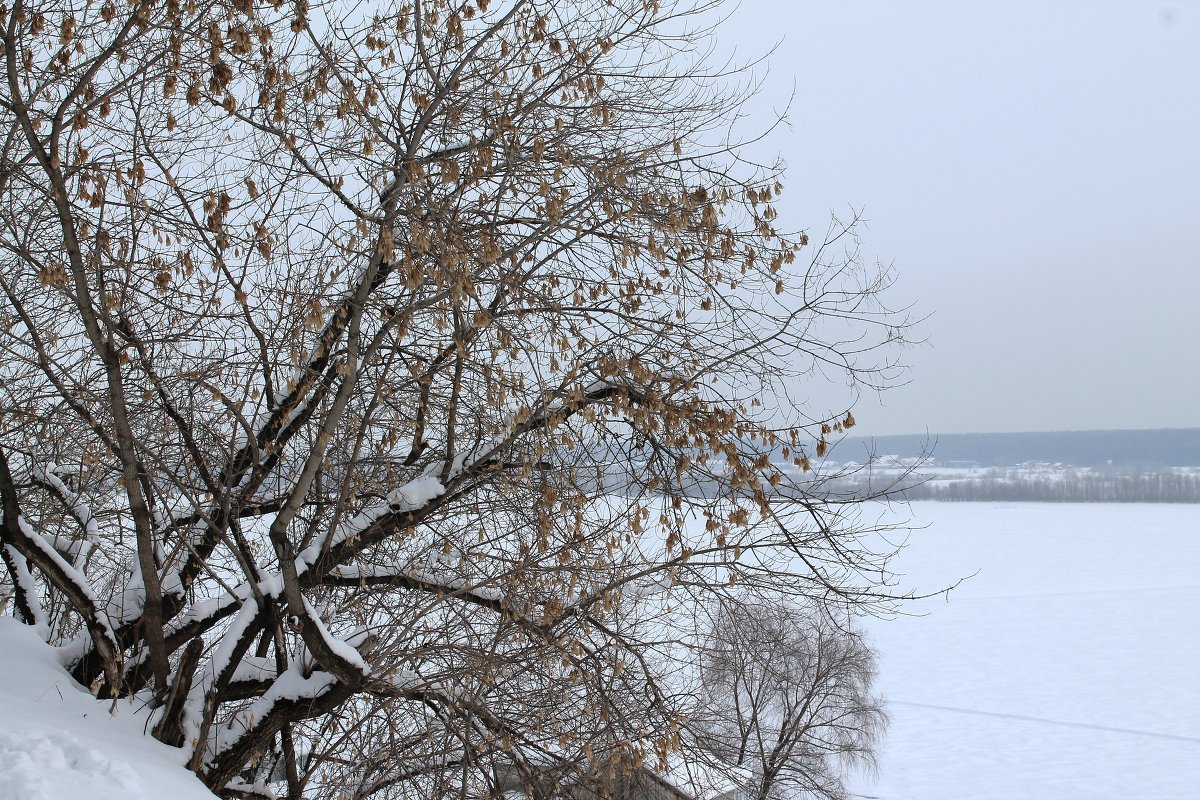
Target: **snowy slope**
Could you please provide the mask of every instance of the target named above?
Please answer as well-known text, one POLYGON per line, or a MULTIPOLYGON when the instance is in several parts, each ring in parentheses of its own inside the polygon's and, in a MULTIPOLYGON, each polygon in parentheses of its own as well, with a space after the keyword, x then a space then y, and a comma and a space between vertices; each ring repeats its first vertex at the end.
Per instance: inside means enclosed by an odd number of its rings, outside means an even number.
POLYGON ((979 571, 950 595, 909 605, 910 617, 870 621, 867 626, 881 659, 878 689, 887 699, 892 720, 878 780, 860 779, 855 789, 861 797, 907 800, 1042 798, 1092 800, 1139 798, 1171 800, 1200 797, 1200 637, 1200 507, 1189 505, 955 504, 917 503, 912 506, 916 524, 931 526, 916 533, 896 564, 908 586, 929 590, 979 571))
POLYGON ((0 800, 162 800, 213 800, 213 796, 193 774, 179 765, 179 753, 142 733, 148 714, 128 703, 99 702, 70 678, 59 664, 54 651, 40 640, 34 630, 9 617, 0 616, 0 800))

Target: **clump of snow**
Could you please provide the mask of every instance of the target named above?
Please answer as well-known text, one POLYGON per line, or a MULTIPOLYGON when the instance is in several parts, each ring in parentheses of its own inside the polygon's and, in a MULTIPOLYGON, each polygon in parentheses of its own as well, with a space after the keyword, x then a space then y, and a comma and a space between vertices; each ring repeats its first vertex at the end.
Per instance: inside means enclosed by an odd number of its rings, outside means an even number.
POLYGON ((0 619, 0 800, 152 800, 169 797, 173 800, 213 800, 214 795, 191 773, 181 766, 182 752, 153 740, 147 733, 149 712, 140 703, 99 701, 72 680, 60 664, 55 650, 42 642, 34 629, 6 616, 0 619))
POLYGON ((430 476, 423 476, 409 482, 395 490, 388 495, 388 501, 395 511, 396 506, 405 511, 419 508, 444 493, 446 489, 437 478, 430 476))
POLYGON ((233 682, 272 679, 277 675, 274 659, 270 657, 258 657, 246 654, 241 660, 237 666, 231 679, 233 682))

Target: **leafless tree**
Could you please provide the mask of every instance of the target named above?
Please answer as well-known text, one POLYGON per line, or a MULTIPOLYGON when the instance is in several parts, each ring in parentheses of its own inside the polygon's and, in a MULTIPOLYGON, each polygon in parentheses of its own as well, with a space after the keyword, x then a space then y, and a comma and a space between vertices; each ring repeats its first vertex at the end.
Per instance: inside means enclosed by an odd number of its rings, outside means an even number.
POLYGON ((875 751, 888 722, 881 700, 872 693, 876 657, 849 620, 832 617, 830 607, 804 606, 778 599, 741 599, 723 599, 701 652, 702 702, 692 723, 702 742, 726 763, 744 769, 754 800, 781 800, 785 798, 827 798, 840 800, 848 796, 844 778, 851 767, 875 767, 875 751))
POLYGON ((808 379, 839 379, 857 390, 892 383, 908 320, 880 304, 890 278, 857 260, 852 223, 816 240, 776 228, 779 166, 750 164, 730 130, 744 99, 728 89, 737 73, 704 62, 714 3, 686 6, 655 0, 424 0, 377 5, 273 0, 8 0, 0 6, 0 487, 6 603, 68 654, 73 675, 101 697, 140 697, 155 708, 154 736, 187 750, 190 768, 222 796, 361 797, 486 796, 501 765, 530 776, 659 764, 678 744, 682 710, 664 686, 672 665, 654 654, 666 607, 738 583, 801 597, 876 602, 887 554, 862 548, 852 504, 804 495, 810 455, 854 421, 846 406, 814 410, 798 397, 808 379), (772 491, 788 488, 796 503, 770 505, 772 491))

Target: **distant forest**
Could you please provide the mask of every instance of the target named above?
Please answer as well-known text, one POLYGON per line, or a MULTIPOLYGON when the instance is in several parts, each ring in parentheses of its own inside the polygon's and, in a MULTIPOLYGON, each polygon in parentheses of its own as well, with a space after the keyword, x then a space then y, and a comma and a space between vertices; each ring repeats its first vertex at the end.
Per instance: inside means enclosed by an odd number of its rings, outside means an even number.
MULTIPOLYGON (((794 487, 774 491, 774 500, 784 502, 806 496, 821 496, 832 500, 868 495, 884 496, 903 501, 929 500, 951 502, 1020 502, 1121 503, 1200 503, 1200 470, 1171 470, 1155 472, 1073 469, 1041 472, 995 469, 975 471, 972 475, 949 477, 944 474, 914 472, 904 475, 889 471, 882 474, 863 468, 856 473, 817 480, 798 491, 794 487)), ((703 489, 698 494, 710 497, 703 489)), ((702 487, 711 493, 713 487, 702 487)))
POLYGON ((980 467, 1007 467, 1030 462, 1042 462, 1080 467, 1155 470, 1171 467, 1200 467, 1200 428, 1140 430, 907 435, 872 437, 848 437, 831 448, 829 458, 836 461, 867 462, 871 456, 894 455, 904 458, 930 456, 942 465, 958 462, 972 462, 980 467))
MULTIPOLYGON (((882 495, 902 500, 1107 503, 1200 503, 1200 429, 1143 430, 923 436, 848 437, 836 442, 816 472, 800 474, 793 466, 794 452, 776 454, 776 463, 798 483, 765 489, 776 503, 815 497, 836 501, 868 495, 882 495)), ((717 497, 721 488, 715 481, 696 476, 683 490, 694 497, 717 497)), ((628 481, 627 475, 614 473, 604 476, 604 491, 618 490, 628 481)))
POLYGON ((933 480, 904 489, 900 494, 907 500, 1042 502, 1131 502, 1154 503, 1200 503, 1200 473, 1182 473, 1105 474, 1085 473, 1053 479, 1030 477, 1013 479, 986 477, 947 481, 933 480))

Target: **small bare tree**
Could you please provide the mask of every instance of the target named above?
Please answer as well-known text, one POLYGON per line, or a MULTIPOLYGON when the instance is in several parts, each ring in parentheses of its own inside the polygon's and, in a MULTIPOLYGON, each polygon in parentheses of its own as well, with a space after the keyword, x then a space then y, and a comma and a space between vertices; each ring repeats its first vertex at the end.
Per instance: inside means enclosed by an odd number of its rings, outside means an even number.
POLYGON ((701 742, 724 762, 747 770, 754 800, 790 800, 794 798, 826 798, 838 800, 848 797, 845 777, 852 767, 874 768, 876 749, 888 722, 881 699, 871 693, 876 664, 873 652, 847 620, 831 617, 829 607, 798 604, 777 599, 723 599, 701 653, 702 702, 692 725, 701 742))
POLYGON ((154 736, 185 749, 190 768, 222 796, 256 797, 266 784, 293 797, 476 797, 491 791, 500 766, 528 776, 659 764, 678 743, 682 708, 663 687, 673 665, 652 656, 658 608, 738 583, 798 596, 876 600, 883 556, 860 548, 852 506, 807 494, 809 456, 854 421, 846 405, 813 410, 795 394, 814 376, 878 388, 890 383, 907 322, 879 300, 890 279, 855 258, 852 224, 817 240, 778 228, 779 166, 749 164, 727 130, 743 103, 701 58, 710 8, 649 0, 425 0, 372 4, 294 0, 3 0, 0 9, 0 493, 4 591, 16 613, 65 650, 74 676, 101 697, 140 697, 155 707, 154 736), (767 502, 777 488, 798 500, 786 506, 767 502))

